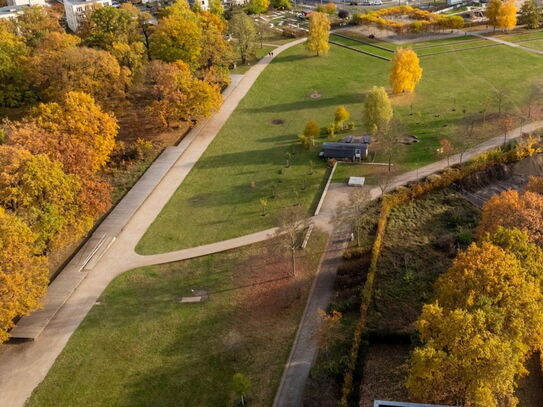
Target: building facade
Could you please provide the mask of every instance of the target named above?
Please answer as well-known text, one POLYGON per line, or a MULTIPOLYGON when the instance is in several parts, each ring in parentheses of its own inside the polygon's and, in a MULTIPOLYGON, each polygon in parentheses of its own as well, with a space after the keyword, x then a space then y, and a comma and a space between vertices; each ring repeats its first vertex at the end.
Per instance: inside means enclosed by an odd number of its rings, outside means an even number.
POLYGON ((90 0, 86 1, 82 0, 64 0, 64 5, 66 17, 66 21, 68 26, 71 31, 77 32, 80 24, 87 12, 99 7, 112 5, 112 0, 90 0))

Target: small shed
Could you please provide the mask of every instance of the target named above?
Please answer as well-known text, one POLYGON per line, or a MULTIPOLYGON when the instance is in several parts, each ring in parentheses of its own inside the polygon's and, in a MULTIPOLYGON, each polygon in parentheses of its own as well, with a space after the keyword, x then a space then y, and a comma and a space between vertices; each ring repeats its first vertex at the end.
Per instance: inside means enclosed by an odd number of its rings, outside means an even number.
POLYGON ((338 160, 343 160, 360 161, 368 156, 368 145, 360 143, 344 143, 330 142, 326 142, 322 144, 322 150, 319 155, 320 157, 325 158, 330 158, 338 160))
POLYGON ((348 181, 348 186, 359 187, 365 186, 364 185, 365 181, 365 177, 361 177, 351 176, 348 181))

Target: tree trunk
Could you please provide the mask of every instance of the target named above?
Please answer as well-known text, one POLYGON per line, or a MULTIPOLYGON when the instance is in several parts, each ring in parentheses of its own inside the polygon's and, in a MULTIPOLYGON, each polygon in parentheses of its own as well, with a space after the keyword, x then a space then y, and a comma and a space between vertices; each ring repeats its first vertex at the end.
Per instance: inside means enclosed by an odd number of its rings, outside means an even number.
POLYGON ((296 267, 295 252, 295 248, 292 248, 291 251, 291 258, 292 272, 292 276, 294 277, 296 273, 296 267))

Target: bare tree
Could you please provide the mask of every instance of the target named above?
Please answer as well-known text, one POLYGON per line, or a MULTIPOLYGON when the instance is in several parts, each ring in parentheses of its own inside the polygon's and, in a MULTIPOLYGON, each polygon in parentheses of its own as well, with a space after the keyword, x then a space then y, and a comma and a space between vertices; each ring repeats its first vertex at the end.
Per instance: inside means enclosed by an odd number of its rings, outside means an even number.
POLYGON ((397 119, 393 119, 386 125, 380 126, 378 133, 378 138, 381 150, 388 164, 388 171, 391 172, 392 162, 398 156, 401 151, 399 148, 402 140, 405 134, 405 131, 401 123, 397 119))
POLYGON ((290 252, 291 256, 292 276, 295 276, 296 272, 296 252, 301 245, 301 242, 304 230, 310 225, 310 221, 307 217, 305 212, 301 206, 290 206, 282 209, 277 216, 278 236, 280 236, 283 243, 290 252))
POLYGON ((336 212, 336 223, 344 224, 351 229, 354 225, 355 233, 356 231, 357 246, 361 246, 361 235, 364 222, 363 215, 366 213, 369 200, 368 192, 363 188, 356 188, 350 193, 348 201, 340 203, 336 212))
POLYGON ((505 104, 509 94, 509 92, 506 88, 502 87, 498 87, 494 89, 494 93, 493 94, 494 100, 497 106, 499 115, 501 116, 503 108, 505 104))

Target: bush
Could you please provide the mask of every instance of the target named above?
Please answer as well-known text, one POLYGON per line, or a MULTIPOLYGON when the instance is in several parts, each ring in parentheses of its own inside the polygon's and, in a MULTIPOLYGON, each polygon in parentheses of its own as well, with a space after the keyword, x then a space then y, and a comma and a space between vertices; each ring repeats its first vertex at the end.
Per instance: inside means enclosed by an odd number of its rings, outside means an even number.
POLYGON ((349 260, 350 259, 356 259, 362 257, 366 252, 364 249, 360 248, 351 248, 343 253, 343 259, 349 260))
POLYGON ((339 10, 338 13, 338 17, 341 19, 347 19, 349 16, 349 12, 346 10, 339 10))
POLYGON ((462 231, 458 233, 457 238, 458 243, 463 246, 467 246, 472 243, 472 242, 474 238, 473 233, 471 230, 467 229, 462 231))

